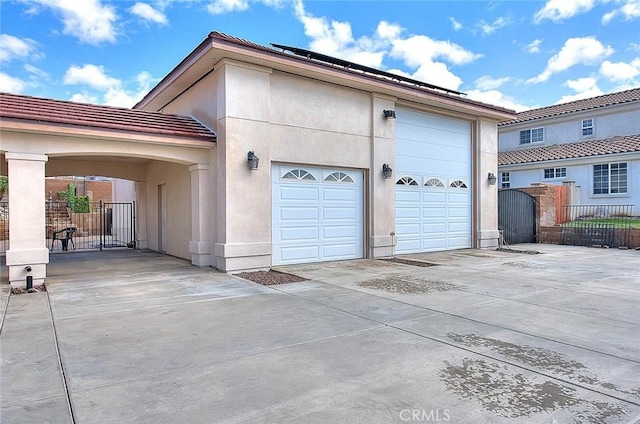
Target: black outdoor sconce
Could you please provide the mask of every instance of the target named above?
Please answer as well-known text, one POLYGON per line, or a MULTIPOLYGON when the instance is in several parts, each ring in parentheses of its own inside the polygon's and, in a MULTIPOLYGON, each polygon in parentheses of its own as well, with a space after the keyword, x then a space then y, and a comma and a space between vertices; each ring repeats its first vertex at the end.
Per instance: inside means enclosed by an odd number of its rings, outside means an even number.
POLYGON ((383 110, 383 114, 385 119, 394 119, 396 118, 396 114, 395 110, 383 110))
POLYGON ((259 158, 255 155, 253 151, 249 151, 248 154, 248 159, 249 169, 252 170, 257 170, 258 168, 259 162, 259 158))
POLYGON ((382 167, 382 171, 385 179, 390 179, 392 176, 392 169, 389 165, 389 164, 384 163, 382 167))
POLYGON ((488 181, 490 185, 495 185, 497 181, 497 178, 495 174, 491 172, 489 172, 488 177, 488 181))

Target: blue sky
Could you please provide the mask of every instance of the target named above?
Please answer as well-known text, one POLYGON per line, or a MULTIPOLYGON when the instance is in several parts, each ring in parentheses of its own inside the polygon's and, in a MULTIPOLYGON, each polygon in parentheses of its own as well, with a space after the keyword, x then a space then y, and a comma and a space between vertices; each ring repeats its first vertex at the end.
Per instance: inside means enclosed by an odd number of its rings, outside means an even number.
POLYGON ((148 1, 70 0, 0 0, 0 91, 67 100, 131 107, 206 37, 210 31, 219 31, 264 45, 275 43, 305 48, 463 92, 471 98, 521 111, 640 86, 640 0, 462 1, 436 1, 222 0, 168 0, 148 1))

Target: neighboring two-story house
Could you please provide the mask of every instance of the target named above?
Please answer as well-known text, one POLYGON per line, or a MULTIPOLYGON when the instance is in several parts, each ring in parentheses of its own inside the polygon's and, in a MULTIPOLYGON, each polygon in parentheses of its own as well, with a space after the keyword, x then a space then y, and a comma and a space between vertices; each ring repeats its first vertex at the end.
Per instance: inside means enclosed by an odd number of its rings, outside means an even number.
POLYGON ((529 187, 533 182, 558 185, 570 181, 575 182, 579 199, 573 199, 573 204, 600 205, 634 205, 633 214, 640 214, 640 88, 624 91, 518 113, 515 120, 503 122, 499 125, 499 188, 516 188, 529 187))

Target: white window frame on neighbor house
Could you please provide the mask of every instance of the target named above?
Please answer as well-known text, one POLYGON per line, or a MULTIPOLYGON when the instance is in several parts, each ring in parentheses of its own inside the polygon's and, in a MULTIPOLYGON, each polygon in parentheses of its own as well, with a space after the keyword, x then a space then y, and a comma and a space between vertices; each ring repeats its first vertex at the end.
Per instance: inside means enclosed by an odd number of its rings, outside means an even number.
POLYGON ((587 119, 583 119, 581 122, 581 136, 584 137, 591 137, 595 135, 595 121, 592 117, 587 119))
POLYGON ((592 164, 592 186, 591 190, 592 196, 627 196, 629 192, 629 166, 627 162, 611 162, 611 163, 592 164))
POLYGON ((543 178, 546 179, 553 179, 566 178, 567 174, 567 168, 565 167, 558 167, 554 168, 547 168, 543 169, 543 178))
POLYGON ((538 143, 544 142, 544 127, 536 127, 538 128, 533 128, 526 130, 521 130, 519 134, 519 144, 522 145, 538 143))
POLYGON ((510 188, 510 173, 508 172, 501 172, 500 175, 500 183, 501 188, 510 188))

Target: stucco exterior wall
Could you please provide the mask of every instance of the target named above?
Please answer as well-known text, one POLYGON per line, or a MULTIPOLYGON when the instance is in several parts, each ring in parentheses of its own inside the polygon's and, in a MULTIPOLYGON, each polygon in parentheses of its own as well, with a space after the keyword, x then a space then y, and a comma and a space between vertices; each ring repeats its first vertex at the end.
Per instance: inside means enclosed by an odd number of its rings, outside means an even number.
MULTIPOLYGON (((343 86, 234 60, 225 59, 213 65, 216 69, 162 108, 164 112, 191 115, 217 132, 217 143, 210 156, 210 189, 212 225, 207 231, 212 243, 211 265, 225 271, 267 268, 271 267, 271 208, 272 202, 271 163, 300 164, 358 169, 365 171, 366 257, 390 256, 393 252, 395 221, 395 186, 392 180, 385 180, 382 175, 382 164, 387 163, 393 168, 395 144, 394 120, 384 119, 382 110, 396 108, 397 98, 343 86), (253 151, 260 159, 259 170, 249 170, 247 160, 248 151, 253 151)), ((476 124, 474 146, 475 179, 474 234, 476 247, 497 247, 497 186, 488 186, 487 177, 489 172, 497 172, 497 122, 467 115, 459 118, 476 124)), ((148 237, 150 249, 158 249, 157 222, 157 186, 160 177, 150 170, 147 182, 148 237)), ((434 107, 404 101, 403 105, 434 113, 434 107)))
POLYGON ((188 247, 191 231, 191 214, 190 175, 187 166, 162 162, 153 162, 148 166, 146 188, 146 214, 147 220, 146 229, 148 249, 160 251, 158 232, 159 225, 158 220, 158 185, 166 183, 167 205, 167 247, 166 254, 186 259, 191 259, 188 247))
POLYGON ((476 139, 475 143, 477 154, 475 180, 475 214, 477 225, 476 247, 483 248, 494 248, 498 246, 498 235, 497 192, 498 185, 490 185, 488 181, 488 173, 497 173, 497 126, 495 122, 479 120, 476 125, 476 139))

